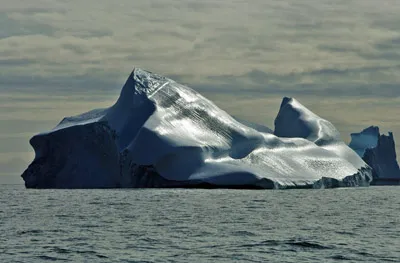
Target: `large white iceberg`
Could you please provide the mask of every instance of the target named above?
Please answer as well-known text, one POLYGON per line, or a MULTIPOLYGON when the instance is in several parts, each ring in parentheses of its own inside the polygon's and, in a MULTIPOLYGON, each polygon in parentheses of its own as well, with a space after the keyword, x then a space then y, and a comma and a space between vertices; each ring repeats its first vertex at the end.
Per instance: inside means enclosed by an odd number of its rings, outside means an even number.
POLYGON ((400 185, 400 169, 396 159, 395 145, 393 133, 389 131, 388 135, 380 134, 379 127, 375 126, 371 126, 358 133, 351 133, 351 141, 349 145, 373 170, 373 184, 384 185, 400 185))
POLYGON ((263 126, 237 120, 195 91, 168 78, 136 68, 126 82, 116 103, 111 108, 95 110, 76 116, 63 119, 60 124, 51 131, 39 134, 33 137, 30 142, 36 153, 35 159, 22 176, 28 188, 174 187, 283 188, 312 188, 368 185, 372 178, 371 169, 359 156, 340 140, 338 132, 332 124, 314 114, 294 99, 284 98, 278 115, 275 122, 275 133, 263 126))

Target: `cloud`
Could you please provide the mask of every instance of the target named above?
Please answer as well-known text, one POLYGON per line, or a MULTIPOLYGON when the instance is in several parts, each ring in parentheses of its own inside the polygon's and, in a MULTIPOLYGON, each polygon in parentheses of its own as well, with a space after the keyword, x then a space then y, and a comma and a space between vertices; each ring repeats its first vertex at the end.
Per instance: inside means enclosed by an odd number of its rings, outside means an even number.
POLYGON ((21 175, 23 171, 27 168, 28 164, 27 162, 20 158, 15 157, 6 161, 1 161, 0 159, 0 184, 5 184, 3 183, 12 184, 19 184, 23 183, 23 181, 20 175, 21 175))
MULTIPOLYGON (((321 71, 381 67, 396 67, 396 49, 389 52, 379 51, 379 44, 400 37, 399 31, 389 26, 391 22, 396 23, 398 19, 394 16, 397 6, 379 6, 371 0, 358 0, 344 4, 310 0, 299 3, 287 0, 280 3, 269 1, 254 1, 250 4, 244 2, 184 1, 120 1, 113 3, 104 0, 96 1, 90 0, 82 4, 75 1, 38 1, 37 7, 18 0, 14 3, 4 3, 0 9, 5 14, 3 20, 13 27, 5 27, 0 44, 1 55, 3 62, 3 75, 18 77, 28 75, 47 78, 59 77, 92 76, 106 81, 109 76, 114 80, 129 72, 133 65, 139 66, 168 75, 184 75, 193 85, 210 76, 238 75, 248 73, 254 69, 271 74, 285 76, 294 72, 321 71), (384 24, 375 21, 389 15, 384 24)), ((399 75, 392 72, 392 78, 399 82, 399 75)))
POLYGON ((282 75, 268 73, 256 69, 244 74, 237 76, 230 75, 218 76, 210 76, 204 84, 198 84, 193 86, 196 90, 211 92, 228 92, 259 94, 273 94, 285 96, 290 93, 292 96, 299 95, 332 96, 376 97, 400 97, 400 84, 395 81, 391 81, 383 72, 390 70, 400 70, 400 65, 392 67, 367 67, 348 69, 329 68, 314 70, 298 73, 293 73, 282 75), (362 74, 368 74, 368 79, 363 79, 362 74), (353 77, 358 75, 358 79, 353 77))
MULTIPOLYGON (((59 76, 45 77, 28 74, 16 77, 15 76, 3 75, 0 72, 0 91, 21 92, 33 91, 37 94, 45 94, 51 92, 55 92, 59 95, 69 94, 71 90, 79 94, 79 93, 92 92, 93 95, 115 93, 119 92, 129 73, 121 77, 112 75, 111 73, 108 79, 106 72, 103 77, 106 79, 100 79, 93 75, 83 75, 71 77, 65 76, 59 76)), ((1 67, 1 60, 0 62, 0 69, 1 67)), ((90 97, 88 97, 89 101, 90 97)))
POLYGON ((31 64, 35 63, 35 61, 31 59, 21 59, 15 58, 13 59, 0 59, 0 67, 4 67, 21 66, 28 66, 31 64))
POLYGON ((35 119, 36 120, 17 120, 19 119, 4 120, 0 119, 0 136, 7 135, 11 135, 14 137, 17 135, 29 133, 37 133, 42 131, 44 127, 51 128, 55 126, 55 123, 51 121, 43 121, 35 119))
POLYGON ((21 137, 23 138, 13 137, 7 137, 5 138, 1 138, 0 151, 0 153, 11 153, 26 152, 29 147, 29 140, 26 140, 29 138, 21 137))
POLYGON ((380 42, 376 44, 375 45, 376 48, 381 50, 394 49, 399 50, 400 46, 400 37, 396 37, 394 38, 380 42))
POLYGON ((6 161, 0 162, 0 167, 2 175, 3 174, 8 174, 21 173, 27 166, 29 164, 20 158, 11 158, 10 160, 6 161))

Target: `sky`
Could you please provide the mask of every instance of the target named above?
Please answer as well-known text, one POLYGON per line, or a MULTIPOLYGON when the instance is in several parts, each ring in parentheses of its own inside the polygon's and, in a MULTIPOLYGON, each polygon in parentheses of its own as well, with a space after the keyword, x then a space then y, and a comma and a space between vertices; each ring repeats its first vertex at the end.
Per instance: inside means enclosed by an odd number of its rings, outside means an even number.
POLYGON ((140 67, 172 78, 195 89, 232 115, 272 127, 283 96, 294 97, 318 115, 331 121, 341 133, 343 140, 349 142, 351 132, 358 132, 371 125, 379 126, 382 132, 393 131, 398 144, 396 152, 400 153, 400 18, 400 1, 396 0, 222 0, 117 0, 113 1, 103 0, 0 0, 0 183, 23 183, 20 175, 35 156, 28 140, 35 134, 53 128, 63 117, 81 113, 96 108, 109 107, 117 99, 121 88, 133 67, 140 67))

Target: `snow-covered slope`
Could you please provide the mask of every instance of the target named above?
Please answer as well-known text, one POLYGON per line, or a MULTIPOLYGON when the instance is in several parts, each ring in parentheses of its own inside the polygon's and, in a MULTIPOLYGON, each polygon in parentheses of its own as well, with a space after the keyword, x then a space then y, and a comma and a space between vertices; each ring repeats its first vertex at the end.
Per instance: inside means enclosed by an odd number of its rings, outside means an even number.
POLYGON ((266 127, 238 121, 193 90, 170 79, 136 68, 127 80, 115 105, 107 109, 95 110, 78 116, 66 118, 55 128, 51 131, 34 136, 30 141, 36 152, 36 158, 23 175, 27 187, 40 188, 83 188, 106 187, 212 187, 257 188, 329 187, 368 185, 372 177, 370 168, 351 150, 339 138, 339 134, 331 123, 318 117, 294 99, 285 98, 276 120, 275 135, 266 127))
POLYGON ((358 155, 362 157, 365 162, 373 169, 373 184, 386 184, 391 185, 396 184, 400 184, 400 169, 396 159, 395 144, 393 135, 390 131, 388 135, 380 134, 379 128, 375 126, 371 126, 358 133, 351 133, 351 141, 349 145, 358 155))

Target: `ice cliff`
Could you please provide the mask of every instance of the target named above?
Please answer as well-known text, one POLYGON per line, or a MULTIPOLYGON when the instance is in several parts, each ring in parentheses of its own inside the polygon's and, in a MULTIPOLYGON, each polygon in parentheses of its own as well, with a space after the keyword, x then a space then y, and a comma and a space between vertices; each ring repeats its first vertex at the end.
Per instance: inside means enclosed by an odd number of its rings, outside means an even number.
POLYGON ((380 134, 379 128, 375 126, 371 126, 358 133, 351 133, 351 141, 349 145, 373 170, 373 180, 372 184, 387 185, 396 185, 400 184, 400 169, 396 159, 395 144, 393 134, 389 131, 388 135, 380 134))
POLYGON ((294 99, 284 98, 278 115, 275 121, 275 131, 270 131, 267 127, 235 119, 195 91, 168 78, 136 68, 128 78, 116 103, 111 108, 94 110, 78 116, 64 118, 53 130, 36 135, 30 141, 36 153, 35 159, 22 175, 27 188, 103 188, 126 187, 184 187, 231 188, 312 188, 358 186, 368 185, 372 178, 371 168, 353 151, 340 140, 338 132, 331 123, 317 116, 294 99))

